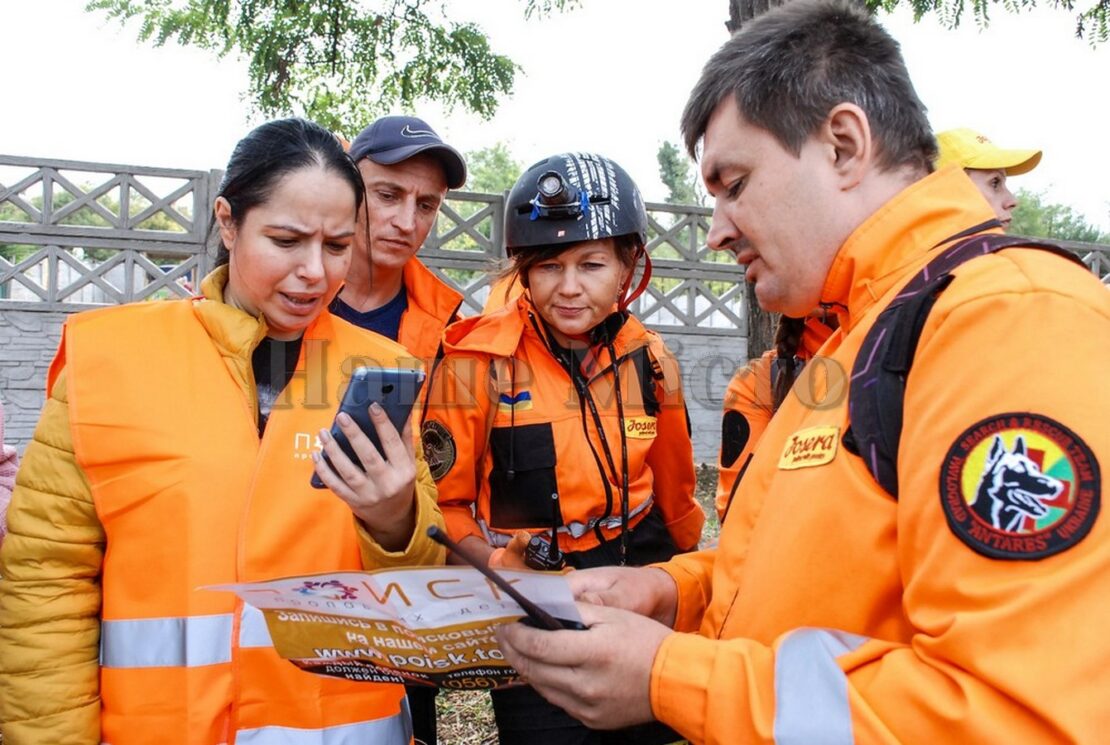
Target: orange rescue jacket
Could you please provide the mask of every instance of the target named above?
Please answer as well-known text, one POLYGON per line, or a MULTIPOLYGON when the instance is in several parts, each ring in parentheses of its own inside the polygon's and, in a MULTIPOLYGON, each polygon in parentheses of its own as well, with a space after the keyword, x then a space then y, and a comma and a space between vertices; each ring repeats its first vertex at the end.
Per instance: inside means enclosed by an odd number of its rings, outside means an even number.
MULTIPOLYGON (((737 371, 730 381, 723 402, 722 441, 718 464, 718 480, 715 503, 718 518, 723 522, 740 479, 754 453, 755 448, 774 412, 774 401, 772 379, 774 365, 779 356, 773 348, 737 371)), ((803 361, 811 360, 833 331, 815 318, 808 318, 796 356, 803 361)))
POLYGON ((858 228, 841 248, 828 273, 821 300, 843 305, 839 328, 821 350, 827 365, 807 365, 794 390, 814 391, 815 406, 791 395, 770 422, 739 488, 715 552, 677 557, 665 566, 680 588, 676 630, 659 648, 649 691, 654 714, 695 743, 778 742, 1094 743, 1104 741, 1110 722, 1110 591, 1110 521, 1098 513, 1110 456, 1110 388, 1101 382, 1110 366, 1110 293, 1084 269, 1043 251, 1012 248, 962 264, 928 316, 907 382, 898 472, 899 496, 896 501, 871 478, 860 458, 846 451, 848 374, 868 328, 905 282, 957 233, 990 220, 992 213, 960 169, 947 169, 906 188, 858 228), (1001 526, 972 516, 980 499, 1023 506, 1037 521, 1001 526), (1027 554, 1043 544, 1051 553, 1034 561, 1027 554), (983 553, 988 543, 1005 559, 983 553))
MULTIPOLYGON (((438 486, 441 506, 451 537, 479 536, 496 546, 504 546, 518 528, 539 532, 552 527, 552 497, 556 494, 562 522, 558 543, 563 551, 585 551, 600 544, 593 528, 599 523, 607 540, 619 535, 622 456, 611 359, 603 346, 595 347, 588 386, 602 424, 606 447, 585 400, 576 391, 565 367, 553 357, 537 314, 525 295, 493 313, 456 322, 445 333, 446 354, 431 384, 422 435, 427 459, 438 486)), ((627 436, 630 525, 634 525, 652 509, 659 509, 679 550, 695 547, 705 517, 693 496, 694 474, 691 442, 677 364, 659 337, 630 316, 614 339, 627 436)))
POLYGON ((313 490, 308 484, 316 432, 330 424, 343 383, 340 362, 356 352, 387 364, 407 356, 399 346, 323 313, 305 333, 298 370, 275 406, 260 440, 255 414, 194 315, 193 303, 183 301, 120 307, 75 316, 67 322, 50 382, 64 365, 68 374, 70 419, 76 456, 89 482, 107 545, 102 571, 101 664, 102 740, 107 743, 247 743, 269 741, 316 743, 341 734, 367 742, 408 743, 411 735, 402 686, 350 682, 304 673, 276 655, 261 615, 228 593, 204 590, 209 585, 363 567, 351 510, 328 490, 313 490))
POLYGON ((402 315, 397 341, 424 364, 425 368, 430 370, 439 350, 444 330, 449 323, 456 319, 463 302, 463 296, 440 279, 414 256, 402 268, 402 281, 406 291, 407 306, 402 315))

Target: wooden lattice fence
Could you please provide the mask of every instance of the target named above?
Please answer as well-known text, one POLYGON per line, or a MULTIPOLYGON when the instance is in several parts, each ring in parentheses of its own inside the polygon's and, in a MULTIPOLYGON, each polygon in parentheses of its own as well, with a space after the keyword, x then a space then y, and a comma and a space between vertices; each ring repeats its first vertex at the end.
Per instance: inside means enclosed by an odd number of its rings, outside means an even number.
MULTIPOLYGON (((0 155, 0 392, 8 409, 8 437, 21 445, 29 436, 42 400, 42 383, 64 315, 85 308, 142 300, 189 296, 212 265, 215 253, 210 237, 211 203, 222 173, 0 155)), ((743 269, 727 254, 706 249, 710 208, 649 203, 649 250, 654 265, 651 283, 632 309, 647 324, 663 333, 683 368, 699 460, 712 461, 718 441, 721 396, 732 373, 747 357, 743 269)), ((505 195, 451 192, 421 253, 422 260, 465 296, 465 313, 479 312, 489 294, 490 273, 503 259, 502 235, 505 195)), ((1067 244, 1104 283, 1110 286, 1110 246, 1067 244)))

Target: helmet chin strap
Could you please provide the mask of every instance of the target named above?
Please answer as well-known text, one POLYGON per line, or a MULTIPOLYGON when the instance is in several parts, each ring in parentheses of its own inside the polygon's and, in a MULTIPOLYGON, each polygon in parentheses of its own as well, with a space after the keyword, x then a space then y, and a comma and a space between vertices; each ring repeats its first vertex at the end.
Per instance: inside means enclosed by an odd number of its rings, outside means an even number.
POLYGON ((624 311, 646 290, 652 274, 652 262, 645 248, 641 246, 637 250, 633 263, 633 268, 628 277, 624 282, 619 293, 618 310, 624 311), (635 268, 641 257, 644 261, 644 267, 641 279, 634 290, 629 291, 635 268))

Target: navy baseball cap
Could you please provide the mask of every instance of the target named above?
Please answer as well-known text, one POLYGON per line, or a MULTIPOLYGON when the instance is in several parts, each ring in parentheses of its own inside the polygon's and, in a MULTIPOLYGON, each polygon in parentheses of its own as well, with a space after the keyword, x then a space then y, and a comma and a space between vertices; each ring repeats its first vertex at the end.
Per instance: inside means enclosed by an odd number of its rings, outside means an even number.
POLYGON ((379 118, 362 130, 351 143, 349 154, 356 163, 365 157, 381 165, 393 165, 408 159, 419 153, 426 152, 438 159, 443 166, 448 187, 456 190, 466 183, 466 166, 464 158, 458 151, 446 144, 426 122, 417 117, 394 115, 379 118))

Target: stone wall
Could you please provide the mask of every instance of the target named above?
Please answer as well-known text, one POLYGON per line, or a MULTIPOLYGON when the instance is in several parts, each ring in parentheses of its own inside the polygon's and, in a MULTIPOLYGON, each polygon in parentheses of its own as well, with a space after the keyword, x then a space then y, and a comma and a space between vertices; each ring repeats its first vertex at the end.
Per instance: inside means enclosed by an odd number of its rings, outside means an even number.
POLYGON ((0 311, 0 399, 3 403, 5 424, 5 444, 14 445, 21 453, 31 437, 43 404, 46 374, 59 340, 61 327, 66 314, 61 312, 21 311, 7 309, 0 311))
POLYGON ((663 335, 668 346, 679 360, 683 374, 684 393, 690 418, 695 458, 695 462, 716 465, 720 442, 722 401, 729 381, 734 371, 747 362, 747 341, 739 332, 719 335, 705 335, 666 331, 663 335))
MULTIPOLYGON (((65 314, 60 312, 6 310, 0 310, 0 399, 3 403, 5 420, 5 441, 22 452, 31 437, 43 403, 46 373, 57 346, 65 314)), ((715 463, 719 446, 721 401, 732 372, 746 361, 746 341, 738 332, 728 335, 700 335, 666 331, 663 335, 668 345, 679 359, 683 372, 685 394, 690 415, 696 462, 715 463)))

